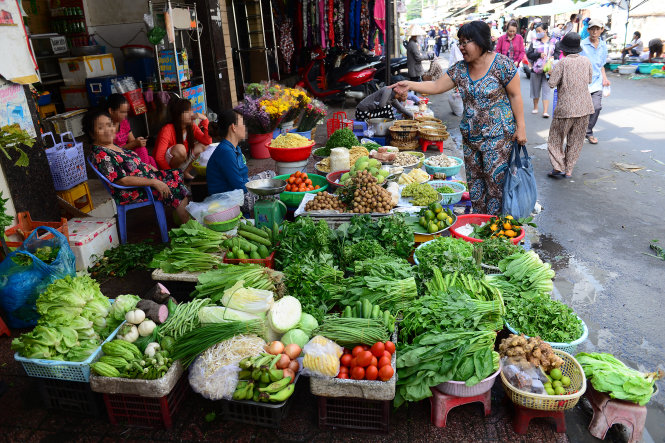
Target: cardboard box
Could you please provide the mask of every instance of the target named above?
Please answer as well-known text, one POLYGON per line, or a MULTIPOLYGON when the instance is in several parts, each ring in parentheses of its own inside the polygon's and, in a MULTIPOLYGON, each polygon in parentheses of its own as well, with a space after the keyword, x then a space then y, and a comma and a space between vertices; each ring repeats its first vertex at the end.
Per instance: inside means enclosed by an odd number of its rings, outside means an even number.
POLYGON ((102 218, 87 217, 72 219, 68 222, 70 227, 69 234, 69 244, 76 257, 76 271, 84 270, 93 265, 98 259, 102 257, 105 251, 119 245, 118 235, 115 218, 106 219, 102 218))
POLYGON ((87 78, 92 78, 113 75, 117 74, 113 53, 88 56, 60 58, 58 60, 63 79, 66 86, 80 85, 84 85, 87 78))
POLYGON ((86 89, 84 85, 82 86, 64 86, 60 87, 60 92, 63 104, 66 111, 77 110, 87 108, 90 106, 86 89))

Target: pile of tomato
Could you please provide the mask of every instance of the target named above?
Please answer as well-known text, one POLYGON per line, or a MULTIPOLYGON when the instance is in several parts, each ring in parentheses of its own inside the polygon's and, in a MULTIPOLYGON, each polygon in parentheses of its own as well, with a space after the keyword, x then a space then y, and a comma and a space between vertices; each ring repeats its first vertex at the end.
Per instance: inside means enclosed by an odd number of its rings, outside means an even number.
POLYGON ((343 354, 340 359, 340 369, 337 378, 343 379, 366 380, 376 380, 387 381, 391 379, 394 373, 394 369, 391 365, 391 360, 395 350, 395 345, 390 340, 384 343, 378 342, 370 347, 366 345, 358 345, 351 350, 345 349, 343 354))
POLYGON ((320 185, 313 186, 312 182, 309 178, 307 174, 300 171, 297 171, 289 176, 287 180, 287 185, 284 191, 295 192, 303 192, 315 190, 320 188, 320 185))

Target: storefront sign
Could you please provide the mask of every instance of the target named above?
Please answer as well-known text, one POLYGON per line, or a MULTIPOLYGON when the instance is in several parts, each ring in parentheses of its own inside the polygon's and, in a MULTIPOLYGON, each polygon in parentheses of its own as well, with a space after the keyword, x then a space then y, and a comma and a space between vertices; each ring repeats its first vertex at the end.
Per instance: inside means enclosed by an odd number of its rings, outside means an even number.
POLYGON ((183 90, 183 98, 189 99, 192 105, 192 112, 197 113, 205 114, 206 108, 205 104, 204 95, 203 85, 199 85, 183 90))

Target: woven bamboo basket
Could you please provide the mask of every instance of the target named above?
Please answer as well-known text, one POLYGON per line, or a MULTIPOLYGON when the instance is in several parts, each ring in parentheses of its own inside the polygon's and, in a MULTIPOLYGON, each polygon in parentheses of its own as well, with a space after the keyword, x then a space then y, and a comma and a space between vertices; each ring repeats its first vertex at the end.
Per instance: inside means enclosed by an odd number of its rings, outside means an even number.
POLYGON ((392 139, 391 144, 399 149, 399 151, 413 151, 418 149, 419 147, 419 143, 417 139, 412 140, 414 141, 407 141, 405 142, 393 140, 392 139))
POLYGON ((449 133, 444 129, 437 129, 429 128, 425 129, 421 128, 418 132, 418 136, 422 139, 430 141, 443 141, 449 139, 449 133))
POLYGON ((395 146, 399 147, 405 144, 412 144, 413 142, 417 142, 418 128, 417 124, 407 125, 403 124, 398 126, 393 125, 390 129, 391 143, 395 146), (395 142, 401 143, 396 145, 395 142))
POLYGON ((420 116, 415 118, 416 121, 420 123, 437 123, 441 124, 442 122, 441 120, 434 117, 428 116, 420 116))

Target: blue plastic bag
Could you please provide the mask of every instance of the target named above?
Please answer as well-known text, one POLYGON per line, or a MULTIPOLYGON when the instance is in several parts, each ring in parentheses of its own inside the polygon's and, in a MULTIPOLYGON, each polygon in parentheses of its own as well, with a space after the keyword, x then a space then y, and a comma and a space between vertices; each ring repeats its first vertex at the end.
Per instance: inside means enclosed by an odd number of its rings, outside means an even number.
POLYGON ((4 313, 4 317, 10 328, 19 328, 35 326, 39 317, 36 307, 36 301, 38 297, 53 281, 63 278, 68 275, 76 276, 75 257, 65 236, 52 228, 43 226, 35 229, 32 233, 17 250, 9 254, 5 260, 0 263, 0 307, 4 313), (48 246, 60 248, 55 260, 48 265, 33 254, 37 249, 48 246), (26 256, 32 259, 30 264, 24 265, 17 264, 12 258, 20 256, 26 256), (50 232, 55 237, 48 239, 39 238, 38 232, 44 230, 50 232))
POLYGON ((510 154, 504 185, 502 214, 506 215, 510 215, 517 219, 528 217, 534 209, 537 199, 537 189, 536 182, 531 161, 525 146, 515 143, 510 154), (523 156, 520 155, 523 150, 523 156))

